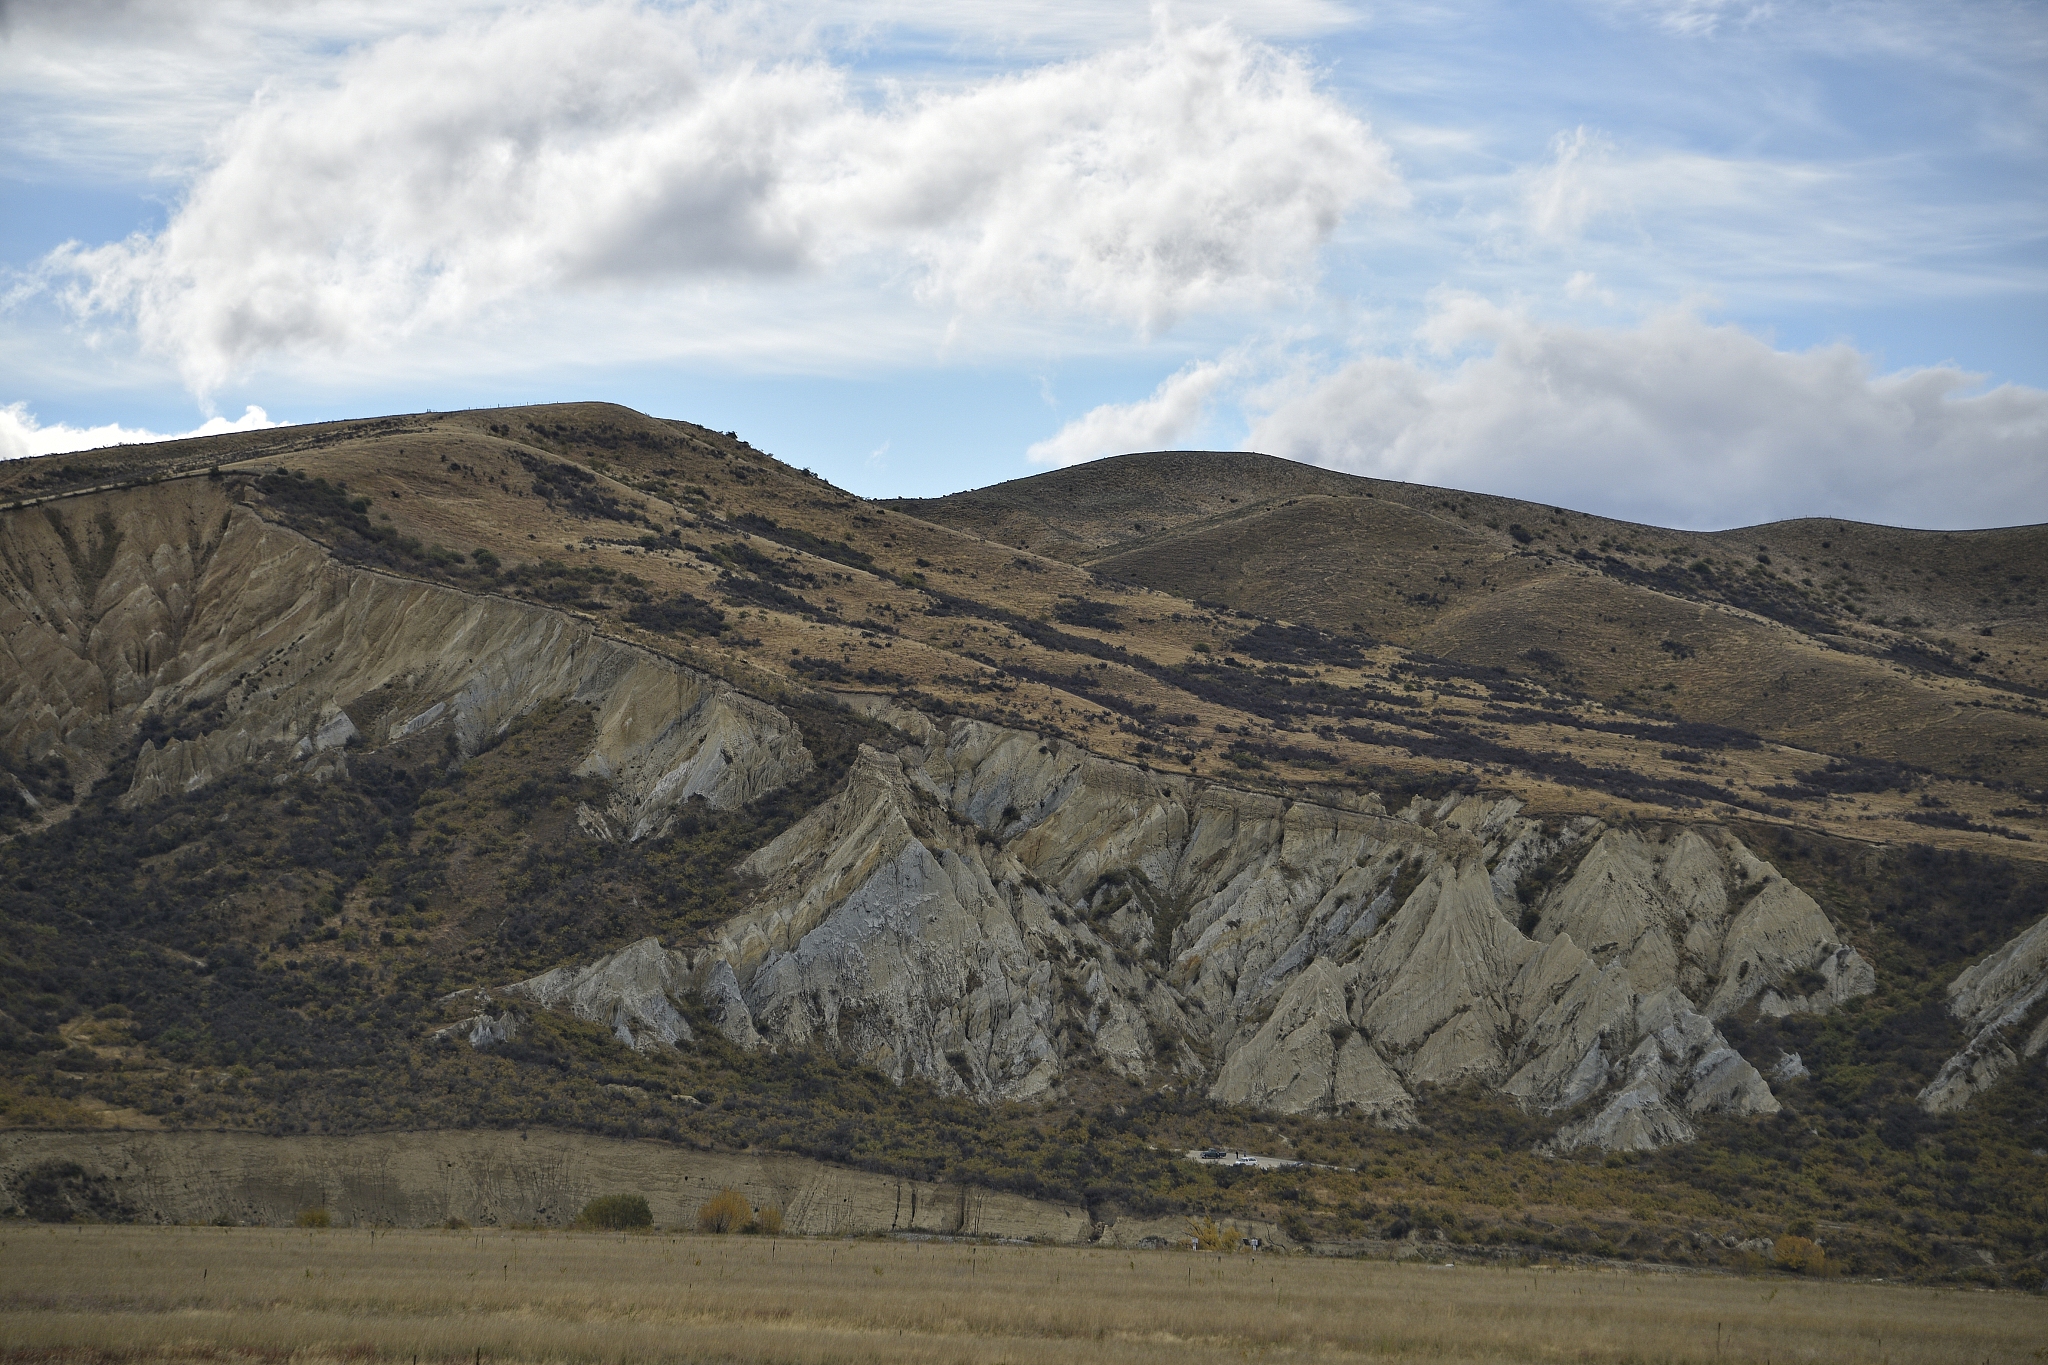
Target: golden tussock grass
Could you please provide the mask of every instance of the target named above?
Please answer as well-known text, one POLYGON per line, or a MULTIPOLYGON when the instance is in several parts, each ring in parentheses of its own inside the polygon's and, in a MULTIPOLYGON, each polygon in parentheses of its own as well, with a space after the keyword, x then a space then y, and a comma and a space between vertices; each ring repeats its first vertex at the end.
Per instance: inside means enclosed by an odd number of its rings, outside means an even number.
POLYGON ((767 1360, 804 1363, 879 1361, 1068 1365, 1086 1361, 1363 1360, 1643 1362, 2034 1362, 2048 1333, 2048 1303, 2034 1297, 1853 1283, 1587 1270, 1497 1269, 1178 1252, 658 1235, 13 1226, 0 1233, 0 1359, 20 1361, 562 1362, 767 1360))

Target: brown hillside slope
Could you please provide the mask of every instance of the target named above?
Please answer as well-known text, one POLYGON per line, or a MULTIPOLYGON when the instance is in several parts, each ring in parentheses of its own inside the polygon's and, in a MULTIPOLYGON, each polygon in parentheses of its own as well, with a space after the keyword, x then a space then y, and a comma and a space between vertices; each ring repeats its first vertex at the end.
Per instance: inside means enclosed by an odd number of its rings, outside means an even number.
POLYGON ((1680 532, 1604 519, 1519 501, 1355 477, 1244 453, 1164 452, 1127 456, 940 499, 891 503, 920 516, 1065 557, 1113 578, 1238 610, 1370 635, 1418 652, 1562 686, 1617 705, 1746 729, 1801 748, 1890 759, 1947 773, 2038 786, 2048 775, 2048 730, 2039 701, 2048 680, 2048 619, 2039 591, 2048 580, 2048 526, 1961 533, 1915 532, 1817 518, 1713 533, 1680 532))
POLYGON ((726 435, 599 403, 342 422, 26 461, 0 469, 11 619, 15 677, 69 680, 0 695, 15 787, 40 800, 33 763, 55 754, 92 772, 152 708, 142 674, 116 687, 108 648, 164 666, 166 608, 139 609, 164 571, 145 533, 98 530, 111 508, 208 493, 371 568, 568 612, 598 632, 710 672, 765 698, 818 686, 874 691, 1066 736, 1102 754, 1238 784, 1302 791, 1464 782, 1516 794, 1538 811, 1701 812, 1796 820, 1857 837, 1989 846, 2008 856, 2048 854, 2048 824, 2035 793, 2048 779, 2048 723, 2027 679, 2039 678, 2038 530, 1939 535, 1813 522, 1709 536, 1658 531, 1509 501, 1343 476, 1261 456, 1199 454, 1131 456, 943 500, 887 506, 861 500, 726 435), (53 575, 76 607, 62 623, 32 621, 53 575), (51 714, 70 715, 79 740, 35 739, 51 714), (1861 578, 1837 584, 1815 560, 1838 552, 1861 578), (1736 544, 1773 546, 1737 572, 1736 544), (114 646, 125 619, 143 634, 114 646))

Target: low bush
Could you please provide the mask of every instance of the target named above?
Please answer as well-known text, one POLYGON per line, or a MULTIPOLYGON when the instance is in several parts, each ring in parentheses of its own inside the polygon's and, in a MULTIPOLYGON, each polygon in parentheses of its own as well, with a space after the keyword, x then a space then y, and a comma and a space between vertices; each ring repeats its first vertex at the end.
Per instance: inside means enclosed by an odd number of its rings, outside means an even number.
POLYGON ((1113 605, 1081 597, 1077 597, 1057 603, 1053 613, 1054 619, 1063 624, 1092 628, 1110 632, 1121 632, 1123 628, 1118 608, 1113 605))
POLYGON ((722 1234, 748 1230, 754 1223, 753 1209, 746 1197, 734 1190, 724 1189, 711 1197, 698 1209, 697 1222, 700 1230, 707 1233, 722 1234))
POLYGON ((1795 1273, 1816 1275, 1824 1273, 1826 1266, 1824 1250, 1809 1238, 1788 1234, 1775 1240, 1773 1260, 1778 1267, 1795 1273))
POLYGON ((717 635, 726 628, 726 617, 723 611, 693 594, 683 592, 665 601, 636 604, 626 612, 628 621, 650 630, 690 636, 717 635))
POLYGON ((653 1221, 650 1208, 645 1198, 639 1195, 615 1194, 592 1199, 583 1208, 576 1221, 576 1226, 593 1229, 622 1231, 651 1228, 653 1221))
POLYGON ((330 1213, 325 1207, 311 1207, 299 1211, 296 1217, 296 1226, 302 1228, 329 1228, 332 1222, 330 1213))
POLYGON ((1243 1235, 1237 1227, 1230 1225, 1218 1225, 1212 1217, 1189 1219, 1189 1235, 1195 1250, 1229 1252, 1239 1250, 1243 1235))

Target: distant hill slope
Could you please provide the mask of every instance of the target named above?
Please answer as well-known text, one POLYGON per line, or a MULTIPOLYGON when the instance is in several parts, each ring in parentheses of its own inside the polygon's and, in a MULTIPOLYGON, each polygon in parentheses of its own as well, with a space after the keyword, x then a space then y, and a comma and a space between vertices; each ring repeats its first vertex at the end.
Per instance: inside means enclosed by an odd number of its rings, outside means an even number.
MULTIPOLYGON (((1827 522, 1691 536, 1241 455, 1140 455, 929 503, 874 504, 723 433, 598 403, 374 418, 0 465, 0 1124, 340 1133, 540 1125, 809 1157, 1082 1204, 1098 1228, 1211 1211, 1336 1246, 1437 1229, 1473 1242, 1733 1265, 1805 1219, 1851 1267, 2022 1284, 2048 1214, 2043 1178, 2048 804, 2042 778, 2037 529, 1935 537, 1827 522), (1291 1152, 1314 1165, 1255 1176, 1176 1155, 1215 1143, 1291 1152)), ((37 1168, 37 1189, 97 1178, 37 1168)))
POLYGON ((2039 703, 2048 690, 2048 526, 1959 533, 1908 531, 1816 518, 1713 533, 1675 532, 1508 499, 1346 475, 1250 453, 1162 452, 1122 456, 943 498, 889 503, 919 517, 1068 560, 1110 577, 1206 603, 1368 636, 1433 656, 1572 688, 1607 701, 1750 730, 1790 744, 2036 787, 2048 780, 2048 730, 2039 703))

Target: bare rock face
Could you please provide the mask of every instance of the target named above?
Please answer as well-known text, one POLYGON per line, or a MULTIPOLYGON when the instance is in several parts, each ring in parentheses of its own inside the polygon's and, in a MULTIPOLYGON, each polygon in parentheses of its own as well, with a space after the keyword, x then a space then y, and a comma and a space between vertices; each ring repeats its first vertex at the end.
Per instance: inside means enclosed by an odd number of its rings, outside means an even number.
POLYGON ((1819 905, 1725 833, 1683 827, 1662 841, 1632 831, 1610 830, 1600 836, 1567 883, 1547 898, 1535 935, 1540 940, 1567 933, 1602 965, 1619 961, 1639 990, 1655 990, 1672 984, 1703 1004, 1709 1018, 1720 1018, 1761 997, 1761 1009, 1775 1015, 1832 1007, 1875 989, 1875 973, 1855 949, 1844 945, 1819 905), (1808 972, 1815 978, 1806 991, 1790 984, 1808 972))
POLYGON ((945 725, 894 715, 910 742, 894 754, 865 751, 847 787, 744 865, 763 885, 752 907, 722 928, 695 962, 699 977, 733 983, 704 991, 735 1038, 844 1048, 887 1071, 989 1099, 1046 1095, 1079 1056, 1126 1075, 1207 1074, 1214 1098, 1286 1112, 1356 1112, 1393 1126, 1413 1122, 1413 1086, 1477 1080, 1568 1122, 1559 1145, 1643 1146, 1691 1138, 1698 1115, 1769 1113, 1778 1107, 1765 1079, 1726 1044, 1711 1019, 1771 992, 1787 1008, 1826 1007, 1874 979, 1812 902, 1721 830, 1615 831, 1588 820, 1549 828, 1521 818, 1516 802, 1457 797, 1390 817, 1220 789, 1102 761, 1066 744, 966 720, 945 725), (1525 869, 1579 848, 1585 856, 1540 906, 1533 937, 1520 931, 1513 889, 1525 869))
POLYGON ((620 1043, 637 1050, 676 1046, 694 1036, 675 1003, 689 994, 692 984, 686 958, 663 948, 655 938, 646 938, 580 969, 558 967, 536 977, 499 988, 496 994, 506 999, 530 1002, 540 1007, 565 1009, 575 1017, 608 1026, 620 1043))
POLYGON ((481 1051, 514 1038, 522 1022, 518 1006, 563 1010, 580 1019, 607 1026, 621 1044, 643 1052, 691 1042, 695 1035, 677 1005, 691 994, 694 986, 687 957, 663 948, 655 938, 647 938, 580 968, 560 966, 533 978, 496 987, 461 990, 441 999, 443 1006, 469 1010, 455 1022, 434 1031, 435 1041, 464 1042, 481 1051))
POLYGON ((669 661, 597 635, 585 624, 553 611, 341 566, 311 541, 264 521, 209 480, 186 480, 142 490, 90 497, 0 520, 0 735, 0 744, 38 759, 55 753, 89 785, 144 720, 155 717, 197 734, 145 745, 128 796, 134 802, 198 788, 231 768, 252 764, 319 774, 341 760, 350 744, 377 746, 423 734, 451 736, 458 754, 470 752, 544 701, 574 701, 592 707, 595 735, 577 771, 610 779, 614 791, 606 817, 632 838, 657 830, 678 803, 699 795, 716 808, 741 804, 804 773, 812 764, 796 726, 771 706, 669 661))
POLYGON ((1814 978, 1812 988, 1804 993, 1775 986, 1766 988, 1757 998, 1760 1013, 1774 1018, 1799 1013, 1821 1013, 1837 1007, 1848 999, 1872 993, 1876 987, 1876 975, 1873 966, 1852 947, 1839 944, 1823 951, 1806 970, 1814 978))
POLYGON ((1917 1096, 1921 1107, 1932 1114, 1959 1110, 2021 1062, 2048 1050, 2048 1011, 2040 1008, 2048 998, 2048 919, 2043 919, 1958 976, 1949 988, 1950 1009, 1973 1035, 1967 1045, 1945 1063, 1934 1080, 1917 1096))
POLYGON ((896 752, 864 748, 844 788, 742 864, 758 888, 749 907, 687 956, 647 942, 585 970, 555 972, 503 992, 608 1022, 636 1047, 665 1042, 659 1005, 689 983, 727 1037, 744 1047, 833 1047, 884 1071, 989 1101, 1050 1096, 1076 1061, 1090 1060, 1120 1075, 1206 1077, 1213 1098, 1283 1112, 1356 1113, 1392 1127, 1414 1122, 1414 1087, 1479 1082, 1562 1121, 1555 1147, 1643 1148, 1692 1139, 1701 1115, 1773 1113, 1779 1106, 1763 1076, 1727 1044, 1712 1020, 1735 1008, 1827 1008, 1875 979, 1814 903, 1724 831, 1710 828, 1608 829, 1591 819, 1546 826, 1524 819, 1516 802, 1458 796, 1389 816, 1226 790, 1104 761, 1068 744, 969 720, 948 723, 870 705, 904 734, 896 752), (1513 891, 1528 867, 1578 854, 1578 863, 1531 911, 1513 891))
POLYGON ((445 1007, 468 1008, 471 1012, 448 1024, 431 1032, 429 1040, 442 1043, 466 1043, 475 1050, 486 1050, 515 1038, 522 1022, 515 1010, 507 1009, 495 1016, 491 1011, 495 1002, 489 992, 479 988, 450 993, 439 1002, 445 1007))
POLYGON ((1690 1141, 1696 1132, 1686 1117, 1719 1112, 1740 1115, 1777 1112, 1781 1107, 1756 1069, 1741 1058, 1677 989, 1668 987, 1634 1003, 1637 1042, 1622 1062, 1612 1096, 1591 1115, 1566 1126, 1553 1142, 1559 1151, 1590 1144, 1607 1149, 1648 1150, 1671 1142, 1690 1141))
POLYGON ((1390 1067, 1350 1022, 1342 974, 1319 958, 1295 978, 1272 1015, 1255 1036, 1230 1057, 1211 1092, 1216 1098, 1285 1113, 1354 1111, 1395 1129, 1412 1125, 1413 1099, 1390 1067))
MULTIPOLYGON (((1061 984, 1048 957, 1116 963, 1099 936, 1087 926, 1070 927, 1054 916, 1056 900, 1022 864, 951 807, 986 808, 995 820, 1014 807, 1019 782, 992 793, 952 789, 943 759, 914 744, 895 755, 864 748, 844 789, 742 865, 765 884, 752 909, 721 929, 705 955, 704 970, 734 972, 747 1011, 728 1009, 723 1031, 738 1038, 750 1028, 773 1045, 825 1044, 850 1051, 899 1080, 914 1075, 984 1098, 1026 1098, 1044 1093, 1058 1077, 1054 1036, 1061 984)), ((1112 1057, 1132 1055, 1131 1039, 1118 1040, 1116 1023, 1129 1024, 1122 994, 1097 983, 1096 994, 1109 997, 1111 1019, 1093 1011, 1091 1034, 1112 1057)), ((1079 750, 1061 754, 1031 738, 1029 767, 1078 766, 1079 750)), ((1092 974, 1080 969, 1065 984, 1085 997, 1092 974)))
POLYGON ((715 1025, 728 1039, 744 1050, 757 1050, 766 1045, 753 1026, 752 1018, 730 964, 722 960, 715 962, 706 978, 700 994, 712 1014, 715 1025))

